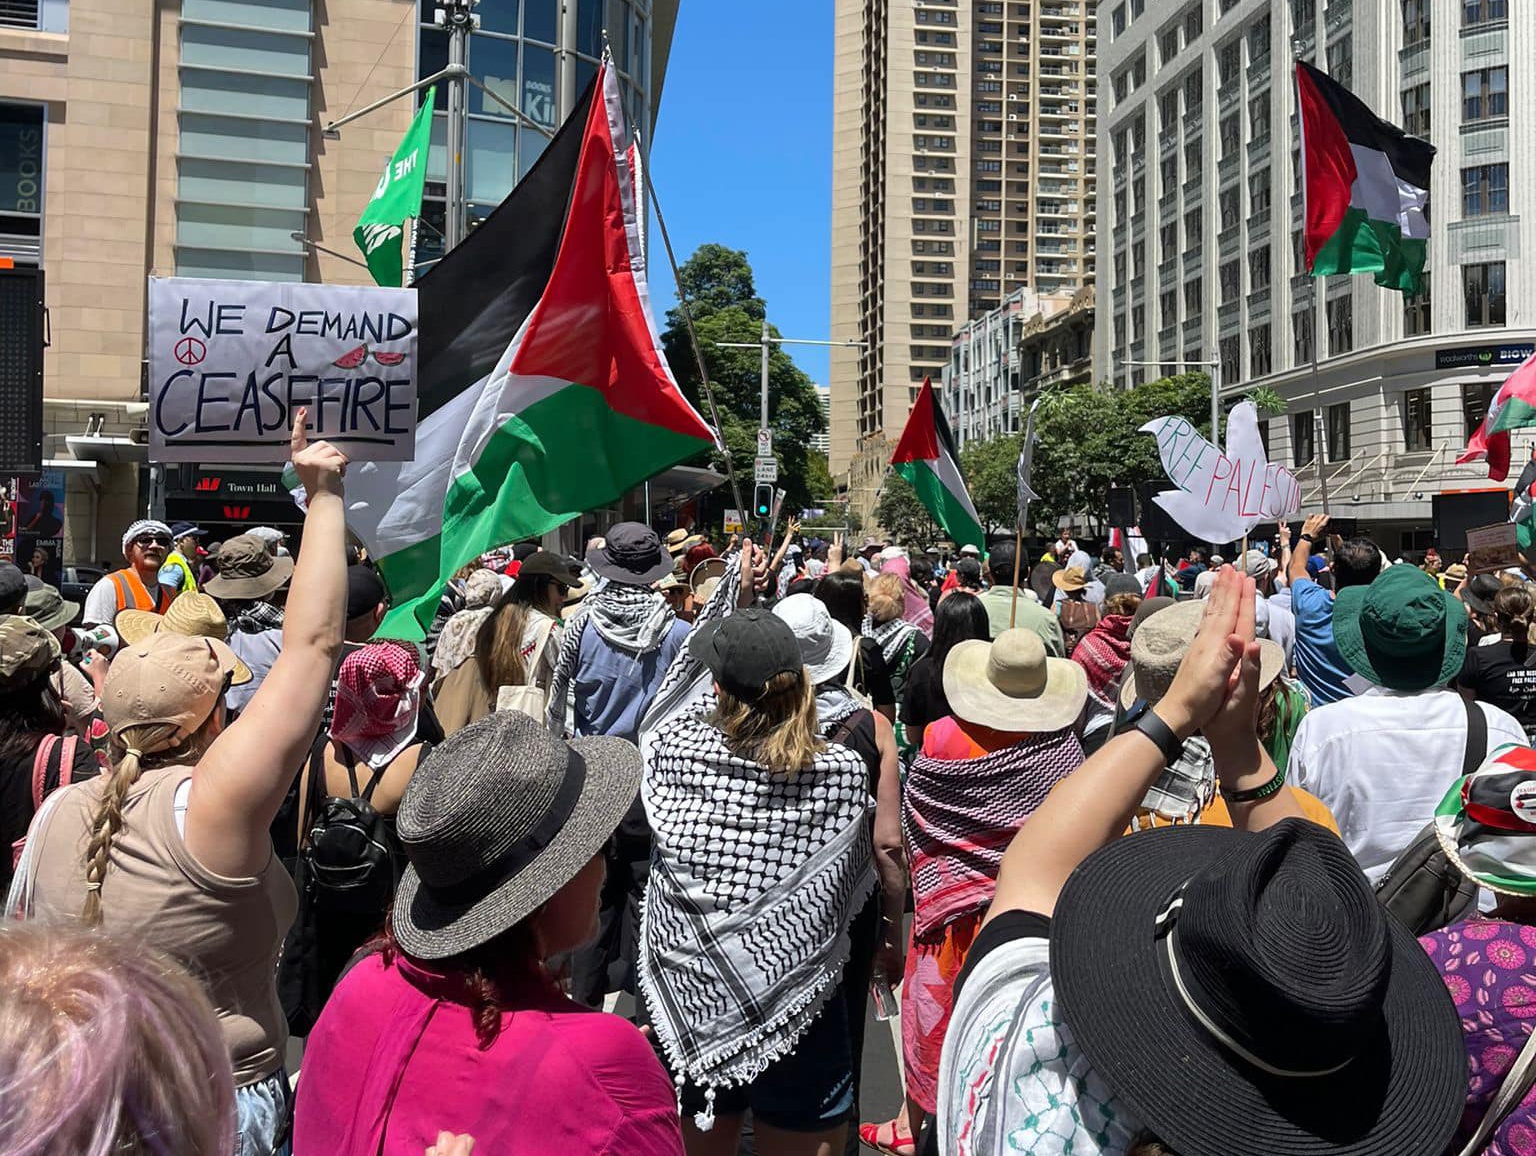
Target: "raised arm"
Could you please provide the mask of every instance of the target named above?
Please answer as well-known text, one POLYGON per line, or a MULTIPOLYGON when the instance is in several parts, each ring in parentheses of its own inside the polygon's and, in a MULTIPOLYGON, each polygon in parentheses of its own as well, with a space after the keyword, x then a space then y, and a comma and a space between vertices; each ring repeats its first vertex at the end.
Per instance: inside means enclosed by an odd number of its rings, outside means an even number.
MULTIPOLYGON (((1131 730, 1113 738, 1052 792, 1019 831, 1005 854, 988 920, 1007 910, 1022 909, 1050 916, 1065 880, 1089 854, 1121 836, 1138 804, 1165 765, 1163 752, 1143 734, 1131 730)), ((1223 566, 1211 593, 1203 623, 1168 692, 1153 711, 1182 741, 1205 728, 1224 790, 1241 790, 1268 782, 1275 770, 1258 745, 1256 729, 1259 651, 1253 640, 1254 582, 1223 566)), ((1255 829, 1297 812, 1290 792, 1280 791, 1276 801, 1233 806, 1234 825, 1255 829)))
POLYGON ((1292 584, 1309 576, 1307 570, 1307 563, 1313 544, 1325 531, 1329 521, 1328 514, 1311 515, 1304 523, 1301 536, 1293 545, 1291 559, 1286 575, 1292 584))
POLYGON ((271 856, 270 826, 315 737, 343 640, 346 590, 345 528, 342 479, 348 459, 325 441, 308 444, 305 432, 308 411, 301 409, 295 415, 291 446, 293 464, 309 499, 304 534, 286 605, 281 652, 240 718, 216 739, 194 768, 184 838, 189 852, 208 870, 233 878, 261 872, 271 856))

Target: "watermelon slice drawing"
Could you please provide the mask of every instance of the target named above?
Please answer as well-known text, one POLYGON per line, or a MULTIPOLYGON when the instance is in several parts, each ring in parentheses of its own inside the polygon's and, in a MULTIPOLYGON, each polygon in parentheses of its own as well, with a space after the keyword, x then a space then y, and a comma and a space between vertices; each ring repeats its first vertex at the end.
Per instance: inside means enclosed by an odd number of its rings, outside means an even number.
POLYGON ((371 355, 378 364, 388 367, 397 366, 405 361, 407 355, 402 352, 375 350, 371 355))
POLYGON ((346 353, 332 363, 334 366, 345 369, 355 369, 362 365, 368 356, 369 350, 365 343, 346 353))

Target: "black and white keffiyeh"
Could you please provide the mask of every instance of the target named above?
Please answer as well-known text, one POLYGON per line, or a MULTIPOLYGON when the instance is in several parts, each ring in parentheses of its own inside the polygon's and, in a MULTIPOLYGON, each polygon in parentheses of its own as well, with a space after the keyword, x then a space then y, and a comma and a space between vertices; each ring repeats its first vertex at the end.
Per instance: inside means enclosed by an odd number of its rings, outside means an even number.
MULTIPOLYGON (((714 1088, 746 1083, 793 1050, 837 987, 850 950, 848 926, 874 888, 867 768, 859 754, 831 745, 809 768, 793 776, 773 773, 729 750, 720 731, 707 718, 715 702, 708 674, 684 646, 643 724, 639 743, 646 763, 641 794, 654 835, 650 879, 643 907, 639 969, 653 1024, 674 1072, 705 1089, 707 1109, 695 1120, 701 1129, 712 1127, 714 1088)), ((737 563, 733 563, 699 621, 727 614, 735 598, 737 563)))
POLYGON ((660 646, 675 620, 675 613, 662 595, 650 588, 610 582, 587 596, 576 614, 564 624, 549 693, 546 723, 557 736, 564 733, 571 682, 576 670, 583 636, 589 626, 614 648, 636 655, 644 655, 660 646))
POLYGON ((917 627, 901 618, 893 618, 884 623, 876 625, 871 616, 866 614, 862 627, 862 633, 871 638, 880 646, 881 652, 888 665, 894 664, 912 635, 918 631, 917 627))

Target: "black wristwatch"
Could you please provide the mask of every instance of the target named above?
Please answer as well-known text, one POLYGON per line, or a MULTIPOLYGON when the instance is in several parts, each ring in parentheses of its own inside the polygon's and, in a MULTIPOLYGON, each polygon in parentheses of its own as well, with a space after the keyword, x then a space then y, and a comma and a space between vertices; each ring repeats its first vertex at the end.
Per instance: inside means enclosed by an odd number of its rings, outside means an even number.
POLYGON ((1144 700, 1138 700, 1127 716, 1121 734, 1135 729, 1152 741, 1165 756, 1165 763, 1170 765, 1178 760, 1184 752, 1184 743, 1168 725, 1156 714, 1151 705, 1144 700))
POLYGON ((1316 544, 1316 539, 1313 535, 1302 533, 1299 537, 1300 540, 1308 543, 1309 545, 1316 544))

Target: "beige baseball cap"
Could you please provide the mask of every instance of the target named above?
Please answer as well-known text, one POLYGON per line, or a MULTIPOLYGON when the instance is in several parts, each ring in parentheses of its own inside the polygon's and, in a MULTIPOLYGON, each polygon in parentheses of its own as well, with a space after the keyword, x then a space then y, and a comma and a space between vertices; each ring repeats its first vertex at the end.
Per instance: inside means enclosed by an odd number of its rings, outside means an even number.
MULTIPOLYGON (((160 631, 121 649, 110 664, 102 694, 104 719, 115 734, 127 727, 151 724, 174 725, 184 738, 197 730, 207 719, 242 665, 227 645, 219 639, 160 631)), ((172 739, 164 745, 170 746, 180 739, 172 739)))

